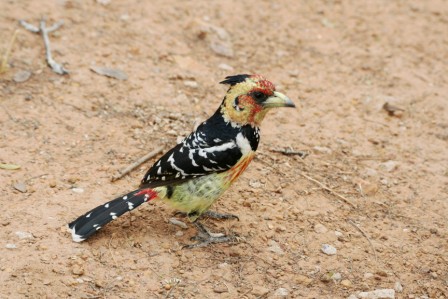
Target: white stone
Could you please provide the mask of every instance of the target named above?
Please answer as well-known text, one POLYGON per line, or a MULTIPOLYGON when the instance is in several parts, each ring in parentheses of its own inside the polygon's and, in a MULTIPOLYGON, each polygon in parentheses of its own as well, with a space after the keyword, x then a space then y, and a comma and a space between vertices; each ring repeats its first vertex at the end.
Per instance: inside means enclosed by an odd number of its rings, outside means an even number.
POLYGON ((321 251, 326 254, 329 255, 335 255, 337 253, 337 249, 334 247, 328 244, 323 244, 321 248, 321 251))
POLYGON ((380 164, 380 167, 388 172, 391 172, 395 170, 398 166, 398 162, 390 160, 380 164))
POLYGON ((326 147, 318 146, 314 146, 313 149, 317 152, 324 154, 331 154, 332 152, 332 150, 330 148, 326 147))
POLYGON ((218 65, 218 69, 219 68, 226 71, 233 71, 234 69, 233 67, 227 64, 223 63, 222 63, 218 65))
POLYGON ((375 299, 394 299, 395 297, 395 290, 393 289, 377 289, 377 290, 366 292, 362 292, 358 293, 358 298, 375 299))
POLYGON ((277 242, 273 240, 269 240, 268 242, 269 248, 268 246, 269 251, 276 253, 283 256, 284 252, 283 250, 277 242))
POLYGON ((279 288, 275 291, 274 295, 277 297, 286 297, 290 294, 289 293, 288 289, 284 288, 279 288))
POLYGON ((314 227, 314 231, 317 233, 323 234, 321 233, 326 233, 328 230, 325 226, 319 223, 317 223, 314 227))
POLYGON ((32 239, 33 237, 33 235, 31 233, 22 231, 18 231, 14 233, 20 238, 18 239, 32 239))
POLYGON ((399 293, 401 293, 403 290, 403 288, 400 282, 398 281, 397 281, 394 286, 395 291, 399 293))
POLYGON ((75 188, 77 187, 71 189, 71 190, 76 193, 83 193, 84 191, 84 189, 80 188, 75 188))

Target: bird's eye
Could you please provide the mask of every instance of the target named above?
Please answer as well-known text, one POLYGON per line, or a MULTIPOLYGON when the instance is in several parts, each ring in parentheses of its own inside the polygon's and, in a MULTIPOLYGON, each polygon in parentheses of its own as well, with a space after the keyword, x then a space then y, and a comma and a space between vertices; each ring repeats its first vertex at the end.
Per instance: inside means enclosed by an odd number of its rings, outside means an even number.
POLYGON ((237 111, 240 111, 245 109, 241 107, 239 105, 239 97, 236 97, 233 104, 233 108, 237 111))
POLYGON ((264 100, 266 98, 266 94, 263 94, 265 93, 259 91, 255 91, 252 95, 253 96, 255 100, 260 101, 264 100))

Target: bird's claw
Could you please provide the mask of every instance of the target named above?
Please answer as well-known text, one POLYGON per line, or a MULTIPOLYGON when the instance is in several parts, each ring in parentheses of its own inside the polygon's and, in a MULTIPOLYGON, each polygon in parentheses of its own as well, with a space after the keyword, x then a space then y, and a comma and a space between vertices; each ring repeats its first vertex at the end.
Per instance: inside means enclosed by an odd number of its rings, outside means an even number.
POLYGON ((195 221, 194 223, 198 231, 197 235, 191 238, 192 241, 197 241, 197 243, 192 244, 183 246, 182 249, 189 249, 203 247, 207 246, 214 243, 218 243, 237 242, 237 236, 227 236, 222 233, 215 233, 211 232, 200 223, 195 221))
MULTIPOLYGON (((209 210, 202 213, 200 217, 206 217, 216 219, 235 219, 239 221, 240 220, 238 216, 233 214, 227 213, 221 213, 209 210)), ((181 211, 177 211, 173 214, 176 216, 188 217, 188 213, 180 212, 181 211)))
POLYGON ((233 214, 227 213, 220 213, 213 211, 208 210, 201 215, 204 216, 215 219, 237 219, 238 221, 240 220, 238 216, 233 214))

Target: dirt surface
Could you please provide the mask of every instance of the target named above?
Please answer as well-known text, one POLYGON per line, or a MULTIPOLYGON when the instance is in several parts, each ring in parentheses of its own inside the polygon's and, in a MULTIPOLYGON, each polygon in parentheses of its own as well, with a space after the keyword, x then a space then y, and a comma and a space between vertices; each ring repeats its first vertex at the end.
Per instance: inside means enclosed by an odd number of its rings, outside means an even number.
POLYGON ((61 0, 21 1, 3 0, 0 4, 0 51, 4 52, 15 29, 20 29, 9 58, 9 70, 0 75, 0 162, 21 165, 19 170, 0 169, 1 206, 0 233, 0 298, 345 298, 380 289, 395 289, 395 298, 448 298, 448 111, 447 107, 448 77, 448 3, 444 1, 254 1, 92 1, 61 0), (298 109, 279 109, 270 113, 264 123, 258 155, 246 172, 215 206, 215 210, 239 214, 240 221, 205 221, 214 231, 238 234, 241 243, 189 250, 180 249, 196 232, 190 224, 186 230, 169 222, 174 213, 160 203, 148 204, 111 223, 86 243, 73 243, 64 225, 95 206, 136 187, 153 159, 122 179, 111 183, 111 176, 161 144, 168 149, 217 108, 227 88, 218 84, 225 76, 242 73, 261 73, 298 104, 298 109), (56 75, 46 66, 42 38, 19 27, 19 18, 37 25, 42 15, 47 16, 49 25, 63 18, 65 24, 51 35, 53 57, 71 72, 67 76, 56 75), (123 71, 129 79, 120 81, 90 71, 95 65, 123 71), (310 153, 306 158, 273 151, 286 149, 310 153), (338 249, 336 255, 326 255, 321 249, 324 243, 338 249), (386 103, 400 109, 389 113, 382 108, 386 103), (32 74, 23 82, 23 70, 32 74))

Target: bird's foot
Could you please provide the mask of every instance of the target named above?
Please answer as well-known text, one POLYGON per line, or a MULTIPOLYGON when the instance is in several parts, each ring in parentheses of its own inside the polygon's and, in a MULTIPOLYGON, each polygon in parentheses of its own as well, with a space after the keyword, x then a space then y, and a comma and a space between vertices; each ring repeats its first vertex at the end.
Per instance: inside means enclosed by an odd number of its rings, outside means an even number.
POLYGON ((213 233, 211 232, 200 223, 198 222, 194 222, 195 225, 198 231, 198 234, 191 239, 198 242, 193 244, 183 246, 183 248, 189 249, 203 247, 216 243, 221 243, 234 242, 238 239, 234 236, 226 236, 225 234, 219 233, 213 233))
MULTIPOLYGON (((206 217, 216 219, 237 219, 238 221, 240 220, 238 216, 233 214, 227 213, 220 213, 213 211, 208 210, 203 213, 202 213, 200 217, 206 217)), ((188 217, 188 213, 178 211, 173 215, 177 216, 188 217)))
POLYGON ((213 211, 208 210, 203 213, 202 216, 204 216, 215 219, 237 219, 239 222, 239 217, 236 215, 228 213, 220 213, 213 211))

